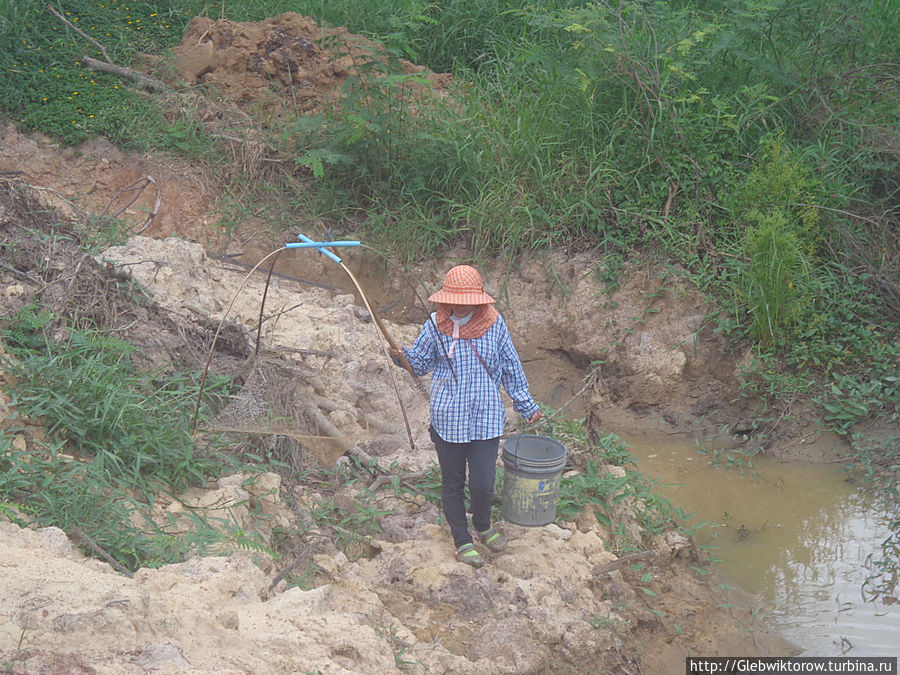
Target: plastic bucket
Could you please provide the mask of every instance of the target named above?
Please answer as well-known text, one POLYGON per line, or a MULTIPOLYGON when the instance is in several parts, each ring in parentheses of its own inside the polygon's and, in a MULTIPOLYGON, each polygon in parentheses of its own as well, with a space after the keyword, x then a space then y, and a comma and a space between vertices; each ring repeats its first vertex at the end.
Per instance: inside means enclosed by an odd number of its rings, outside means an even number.
POLYGON ((523 526, 542 526, 551 523, 556 517, 560 478, 566 459, 566 447, 557 440, 543 436, 523 434, 511 437, 504 442, 502 457, 504 472, 502 495, 502 517, 508 522, 523 526))

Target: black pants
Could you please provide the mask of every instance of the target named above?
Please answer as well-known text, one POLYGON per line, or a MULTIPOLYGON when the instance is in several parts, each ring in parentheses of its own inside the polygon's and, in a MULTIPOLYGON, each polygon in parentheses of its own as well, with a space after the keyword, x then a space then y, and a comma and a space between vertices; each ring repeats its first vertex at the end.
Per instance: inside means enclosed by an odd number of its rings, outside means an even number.
POLYGON ((493 500, 496 465, 500 439, 477 440, 466 443, 449 443, 444 440, 431 428, 431 437, 436 449, 442 477, 442 505, 456 548, 473 541, 467 525, 464 495, 467 466, 472 524, 479 531, 485 531, 491 527, 490 513, 493 500))

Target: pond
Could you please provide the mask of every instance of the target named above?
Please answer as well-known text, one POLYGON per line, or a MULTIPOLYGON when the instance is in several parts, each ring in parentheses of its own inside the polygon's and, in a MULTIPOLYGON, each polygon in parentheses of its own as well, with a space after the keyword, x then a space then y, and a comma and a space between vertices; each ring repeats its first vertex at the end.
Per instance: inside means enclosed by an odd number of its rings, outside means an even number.
POLYGON ((696 532, 699 543, 710 547, 722 575, 738 586, 761 597, 769 606, 776 629, 810 656, 895 656, 900 654, 900 605, 865 602, 861 587, 867 576, 866 559, 890 533, 886 518, 872 505, 867 485, 854 482, 839 464, 778 461, 767 457, 754 458, 751 467, 715 466, 716 453, 702 450, 697 444, 668 437, 628 436, 621 434, 644 475, 660 483, 659 491, 694 516, 690 523, 710 522, 696 532))

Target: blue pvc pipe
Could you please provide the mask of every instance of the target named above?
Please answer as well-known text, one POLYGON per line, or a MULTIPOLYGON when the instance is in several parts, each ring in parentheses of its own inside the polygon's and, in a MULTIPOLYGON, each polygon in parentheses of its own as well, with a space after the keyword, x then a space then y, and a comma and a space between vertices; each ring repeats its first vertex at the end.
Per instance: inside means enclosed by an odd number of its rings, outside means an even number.
POLYGON ((313 241, 307 242, 290 242, 285 244, 285 247, 290 248, 316 248, 326 246, 357 246, 362 245, 360 241, 345 240, 343 241, 329 241, 317 242, 313 241))
POLYGON ((343 261, 336 255, 327 249, 326 246, 360 246, 360 241, 339 241, 317 242, 302 234, 297 234, 298 238, 302 242, 289 242, 285 244, 285 248, 317 248, 320 252, 339 264, 343 261))

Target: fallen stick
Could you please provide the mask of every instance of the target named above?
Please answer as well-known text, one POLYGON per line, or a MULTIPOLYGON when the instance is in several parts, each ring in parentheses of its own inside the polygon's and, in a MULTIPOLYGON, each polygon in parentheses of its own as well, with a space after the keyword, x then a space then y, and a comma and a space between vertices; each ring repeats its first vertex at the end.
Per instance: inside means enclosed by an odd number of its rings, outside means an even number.
POLYGON ((303 551, 294 561, 275 576, 270 585, 269 589, 270 593, 274 590, 278 583, 284 579, 296 568, 310 557, 312 552, 310 547, 308 545, 303 551))
POLYGON ((101 213, 101 217, 105 215, 109 209, 119 196, 126 192, 132 191, 136 191, 136 195, 124 206, 111 216, 117 218, 139 199, 148 185, 153 184, 156 190, 156 199, 153 208, 143 223, 138 228, 134 230, 134 234, 140 234, 146 229, 158 213, 162 199, 161 191, 158 181, 151 175, 147 174, 143 178, 138 180, 123 188, 119 189, 101 213))
POLYGON ((653 558, 659 555, 659 551, 654 550, 631 553, 623 556, 611 562, 597 567, 592 570, 592 576, 598 576, 615 570, 629 564, 646 560, 653 558))
POLYGON ((364 422, 379 431, 390 434, 395 434, 400 432, 392 425, 380 418, 368 413, 362 413, 347 405, 343 405, 316 395, 315 401, 318 406, 330 412, 338 410, 357 415, 364 422))
POLYGON ((342 441, 353 442, 348 439, 335 437, 327 435, 317 435, 296 433, 290 430, 284 429, 274 429, 254 428, 223 426, 212 426, 214 427, 198 428, 196 433, 235 433, 251 435, 274 436, 282 436, 302 442, 312 440, 323 440, 333 442, 338 442, 342 441))
POLYGON ((58 12, 49 2, 46 6, 48 10, 62 22, 78 33, 98 48, 108 63, 112 63, 112 62, 103 45, 95 39, 88 35, 58 12))
POLYGON ((336 439, 345 449, 346 454, 356 458, 366 466, 380 474, 385 475, 391 475, 390 472, 383 468, 376 459, 361 449, 352 441, 346 438, 315 405, 311 404, 307 406, 307 411, 312 419, 313 423, 322 434, 336 439))
POLYGON ((161 92, 170 91, 169 87, 160 81, 137 71, 114 64, 114 63, 101 61, 87 56, 81 57, 86 65, 91 69, 117 75, 123 78, 134 82, 139 88, 155 92, 161 92))
POLYGON ((72 529, 75 534, 96 553, 109 563, 115 569, 119 572, 129 577, 134 576, 131 572, 125 568, 81 529, 77 524, 73 524, 72 529))
POLYGON ((48 4, 47 9, 57 18, 92 44, 97 47, 106 60, 102 61, 84 55, 83 60, 89 68, 113 74, 136 83, 140 88, 152 91, 166 91, 171 90, 168 86, 156 79, 131 69, 116 65, 112 60, 101 43, 87 34, 59 13, 52 5, 48 4))

